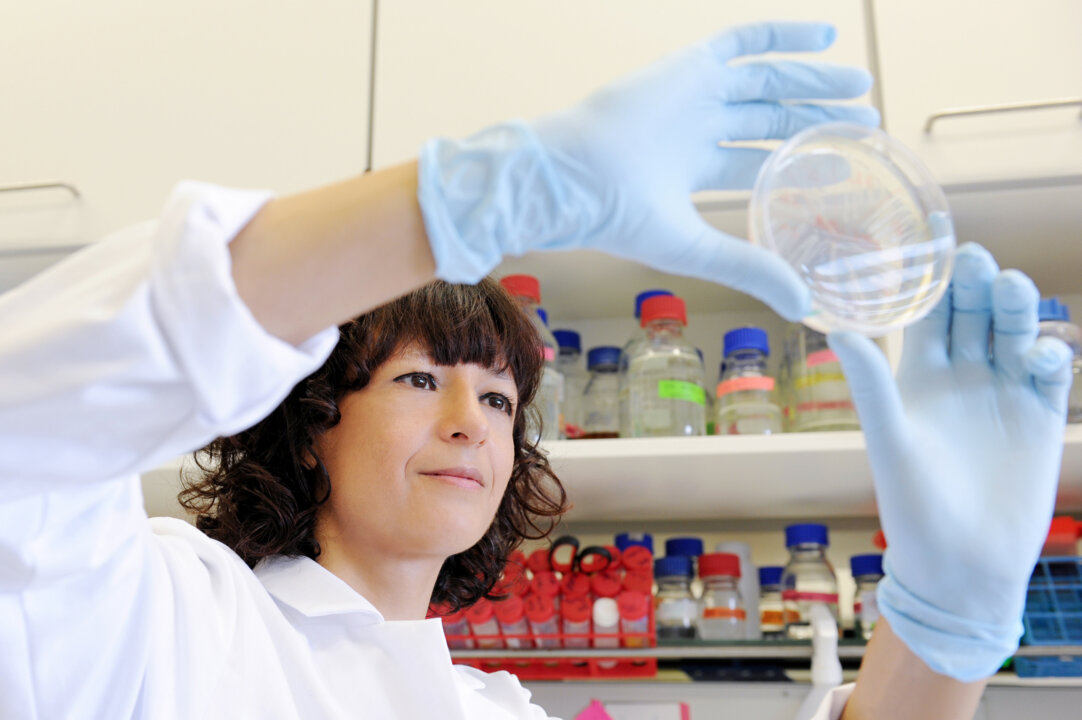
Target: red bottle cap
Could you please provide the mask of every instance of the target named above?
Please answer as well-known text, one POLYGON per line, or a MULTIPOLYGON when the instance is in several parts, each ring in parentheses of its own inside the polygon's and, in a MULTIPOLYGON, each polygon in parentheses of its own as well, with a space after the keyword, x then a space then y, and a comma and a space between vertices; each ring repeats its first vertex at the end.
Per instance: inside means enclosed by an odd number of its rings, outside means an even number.
POLYGON ((520 297, 526 297, 530 299, 535 303, 540 304, 540 292, 539 281, 535 276, 522 274, 506 275, 500 280, 500 284, 513 296, 520 297))
POLYGON ((533 594, 529 594, 524 601, 525 607, 525 615, 531 623, 538 624, 544 623, 552 619, 555 613, 554 605, 551 597, 533 594))
POLYGON ((546 572, 551 571, 549 560, 549 548, 539 548, 530 553, 526 563, 527 568, 533 573, 546 572))
POLYGON ((560 594, 560 582, 556 574, 552 572, 539 572, 534 575, 530 586, 533 593, 546 596, 551 598, 560 594))
POLYGON ((522 620, 524 616, 525 608, 523 598, 513 595, 504 600, 495 602, 493 604, 495 614, 500 624, 505 625, 512 625, 522 620))
POLYGON ((623 579, 623 589, 630 591, 642 592, 648 595, 652 594, 653 586, 653 577, 651 573, 631 572, 627 572, 623 579))
POLYGON ((504 568, 503 575, 494 587, 493 592, 500 595, 510 595, 521 596, 526 594, 529 590, 530 582, 526 575, 526 571, 523 565, 512 563, 508 563, 504 568))
POLYGON ((699 557, 699 571, 700 577, 717 576, 730 576, 736 578, 741 577, 739 556, 728 553, 708 553, 699 557))
POLYGON ((622 578, 619 572, 605 572, 591 575, 591 586, 594 594, 600 597, 605 597, 614 598, 622 591, 622 578))
POLYGON ((641 310, 641 326, 645 327, 648 323, 656 319, 672 319, 679 320, 685 327, 687 323, 685 301, 679 297, 662 295, 649 298, 643 302, 641 310))
POLYGON ((650 595, 644 593, 633 591, 624 591, 616 598, 621 620, 631 622, 643 619, 648 613, 650 605, 650 595))
POLYGON ((592 604, 588 597, 584 596, 570 598, 565 600, 561 607, 561 612, 565 621, 573 623, 581 623, 589 620, 592 613, 592 604))
POLYGON ((466 619, 464 610, 460 610, 453 613, 440 615, 442 621, 445 626, 450 625, 455 625, 466 619))
POLYGON ((611 557, 611 561, 607 569, 614 570, 622 567, 622 552, 614 545, 606 545, 604 546, 610 553, 611 557))
POLYGON ((622 554, 622 565, 630 572, 651 572, 653 567, 653 556, 649 549, 640 545, 633 545, 625 549, 622 554))
POLYGON ((588 595, 591 589, 590 577, 582 573, 571 573, 564 576, 561 582, 561 594, 566 599, 588 595))
POLYGON ((873 543, 878 549, 883 550, 887 550, 887 544, 884 532, 882 530, 878 530, 873 537, 873 543))
POLYGON ((493 604, 483 597, 465 611, 465 615, 471 625, 476 626, 483 625, 492 619, 494 612, 493 604))

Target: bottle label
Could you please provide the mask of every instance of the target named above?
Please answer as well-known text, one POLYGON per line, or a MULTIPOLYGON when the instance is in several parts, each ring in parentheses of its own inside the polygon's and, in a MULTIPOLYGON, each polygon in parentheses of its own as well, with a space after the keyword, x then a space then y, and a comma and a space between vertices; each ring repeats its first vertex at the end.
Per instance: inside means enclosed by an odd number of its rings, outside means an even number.
POLYGON ((800 413, 807 413, 825 411, 855 411, 852 401, 835 401, 833 402, 819 402, 799 403, 796 407, 796 411, 800 413))
POLYGON ((767 376, 762 376, 758 377, 747 377, 733 378, 720 383, 717 389, 717 394, 719 398, 724 395, 734 392, 752 390, 772 391, 774 388, 774 379, 767 376))
POLYGON ((794 610, 764 610, 761 614, 761 622, 763 625, 778 626, 782 626, 787 623, 794 624, 799 622, 799 614, 794 610))
POLYGON ((705 390, 697 384, 691 382, 678 380, 658 380, 658 397, 668 399, 677 399, 691 402, 705 406, 705 390))
POLYGON ((716 607, 708 607, 703 609, 702 616, 705 619, 731 619, 746 620, 746 611, 740 608, 716 607))
POLYGON ((803 602, 821 602, 831 604, 838 604, 838 593, 824 593, 808 592, 793 590, 784 590, 782 593, 782 599, 786 601, 803 602))
POLYGON ((845 383, 846 379, 843 373, 838 372, 836 373, 818 373, 811 375, 798 377, 793 380, 793 386, 800 389, 804 389, 815 386, 830 383, 845 383))
POLYGON ((828 363, 837 363, 839 361, 835 353, 829 349, 819 350, 808 355, 806 359, 806 366, 809 368, 828 363))

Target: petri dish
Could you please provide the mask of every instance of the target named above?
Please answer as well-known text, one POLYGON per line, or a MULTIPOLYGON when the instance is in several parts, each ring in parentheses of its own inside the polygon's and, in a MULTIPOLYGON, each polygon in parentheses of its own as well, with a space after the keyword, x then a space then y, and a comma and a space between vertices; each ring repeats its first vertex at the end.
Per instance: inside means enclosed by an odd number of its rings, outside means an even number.
POLYGON ((749 208, 749 240, 778 254, 792 266, 812 290, 813 310, 802 322, 817 331, 853 330, 872 337, 884 336, 924 317, 944 294, 951 278, 956 242, 950 211, 945 195, 928 170, 910 150, 880 129, 845 123, 816 125, 795 135, 770 154, 757 176, 749 208))

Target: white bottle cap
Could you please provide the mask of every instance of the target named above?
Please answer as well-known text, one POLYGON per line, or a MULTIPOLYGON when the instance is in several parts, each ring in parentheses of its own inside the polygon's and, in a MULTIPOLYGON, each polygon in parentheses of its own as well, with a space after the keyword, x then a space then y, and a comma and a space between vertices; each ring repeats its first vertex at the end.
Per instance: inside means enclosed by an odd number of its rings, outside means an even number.
POLYGON ((616 600, 612 598, 599 598, 594 602, 592 614, 595 628, 605 628, 618 626, 619 621, 619 610, 616 600))

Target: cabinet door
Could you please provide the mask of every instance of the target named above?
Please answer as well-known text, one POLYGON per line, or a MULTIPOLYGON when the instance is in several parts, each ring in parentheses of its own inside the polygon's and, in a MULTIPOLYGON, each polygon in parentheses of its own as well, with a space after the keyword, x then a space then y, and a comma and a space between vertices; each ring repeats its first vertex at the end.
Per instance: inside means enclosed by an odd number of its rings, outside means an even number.
POLYGON ((1082 4, 1074 0, 1033 0, 1029 2, 987 2, 980 0, 876 0, 874 11, 886 129, 922 156, 942 184, 1011 181, 1023 185, 1040 179, 1082 176, 1082 106, 945 117, 926 127, 931 116, 951 109, 1036 104, 1066 98, 1082 98, 1082 42, 1078 41, 1082 20, 1082 4))
POLYGON ((387 166, 415 156, 424 140, 435 135, 463 136, 492 123, 513 118, 527 118, 562 108, 612 80, 666 54, 735 24, 766 19, 823 20, 835 23, 839 34, 835 47, 821 56, 834 62, 868 66, 861 0, 834 0, 812 3, 784 0, 739 3, 698 0, 665 3, 654 0, 477 0, 467 3, 436 3, 424 0, 400 0, 379 5, 374 102, 373 167, 387 166))
POLYGON ((315 3, 193 0, 185 3, 149 3, 136 0, 38 0, 8 3, 0 27, 0 94, 5 103, 0 135, 0 186, 57 179, 77 187, 80 199, 61 189, 0 193, 0 289, 9 284, 27 259, 84 243, 118 227, 156 215, 176 181, 189 178, 233 186, 292 191, 363 172, 366 161, 373 0, 325 0, 315 3))

